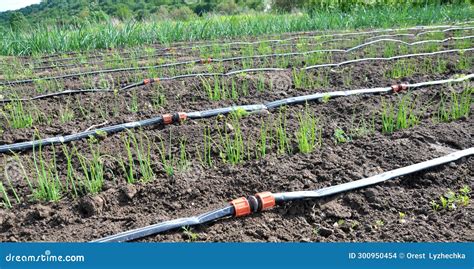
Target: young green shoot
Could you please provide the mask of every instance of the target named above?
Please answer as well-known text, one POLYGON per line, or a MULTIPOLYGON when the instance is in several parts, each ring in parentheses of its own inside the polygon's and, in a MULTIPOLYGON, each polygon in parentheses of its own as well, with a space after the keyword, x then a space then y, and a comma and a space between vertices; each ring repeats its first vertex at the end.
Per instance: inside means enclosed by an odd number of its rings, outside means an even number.
POLYGON ((321 146, 322 142, 322 129, 318 126, 319 122, 319 119, 315 117, 312 113, 309 112, 308 105, 303 113, 298 113, 298 120, 299 126, 296 133, 296 137, 299 151, 303 153, 309 153, 313 151, 316 147, 321 146))
POLYGON ((25 110, 21 101, 14 101, 4 106, 4 107, 0 112, 2 113, 8 124, 12 128, 18 129, 21 128, 27 128, 32 126, 34 121, 30 110, 27 109, 25 110))
POLYGON ((59 176, 56 160, 56 155, 53 148, 52 160, 48 161, 44 159, 41 147, 39 147, 38 155, 33 148, 33 160, 36 173, 37 182, 36 187, 33 191, 33 196, 37 199, 43 201, 58 201, 62 196, 62 185, 59 176))

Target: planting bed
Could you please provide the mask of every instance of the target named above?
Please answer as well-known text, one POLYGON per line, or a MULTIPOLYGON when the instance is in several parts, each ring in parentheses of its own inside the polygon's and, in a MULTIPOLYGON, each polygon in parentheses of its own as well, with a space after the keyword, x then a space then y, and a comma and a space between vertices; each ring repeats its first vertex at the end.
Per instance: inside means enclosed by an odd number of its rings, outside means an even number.
MULTIPOLYGON (((114 134, 97 131, 96 136, 66 144, 0 154, 1 174, 0 199, 0 241, 87 241, 168 220, 196 215, 222 206, 232 199, 265 191, 279 192, 316 189, 352 181, 473 147, 472 97, 474 86, 470 80, 401 91, 332 98, 252 113, 239 109, 227 115, 187 121, 172 125, 137 128, 114 134)), ((408 47, 400 43, 380 43, 346 53, 324 53, 290 56, 285 59, 272 57, 242 61, 214 62, 177 67, 53 79, 49 82, 8 83, 16 80, 59 75, 108 68, 101 58, 89 59, 104 52, 96 52, 82 56, 94 62, 89 69, 73 60, 57 61, 68 66, 61 70, 31 67, 30 78, 21 73, 2 75, 1 99, 27 98, 68 89, 101 88, 109 92, 79 93, 22 102, 2 103, 0 118, 0 145, 71 134, 111 125, 147 119, 168 113, 197 111, 237 105, 259 104, 285 98, 316 93, 383 87, 399 83, 416 83, 463 77, 474 72, 472 39, 455 39, 437 43, 427 43, 408 47), (230 76, 199 76, 158 82, 122 90, 125 86, 154 77, 167 78, 178 74, 221 73, 244 69, 278 67, 285 70, 248 72, 230 76), (370 57, 390 57, 415 53, 429 53, 456 49, 467 50, 389 60, 375 60, 305 70, 300 68, 370 57)), ((474 155, 451 163, 374 186, 321 199, 290 202, 268 211, 241 218, 229 218, 209 224, 175 230, 141 239, 146 241, 474 241, 474 206, 470 199, 474 185, 474 155)), ((312 43, 296 44, 277 50, 277 45, 262 48, 257 45, 253 55, 308 51, 316 49, 349 48, 377 38, 386 38, 387 32, 360 36, 344 36, 345 41, 316 45, 312 43)), ((472 28, 457 31, 426 34, 417 37, 395 36, 389 38, 411 42, 473 35, 472 28)), ((182 49, 176 43, 173 53, 185 55, 157 59, 170 63, 212 56, 195 49, 182 49)), ((216 58, 250 55, 248 47, 237 47, 229 51, 214 51, 216 58)), ((42 57, 39 66, 49 66, 64 56, 42 57)), ((157 60, 141 59, 132 66, 155 65, 157 60)), ((17 60, 23 67, 38 59, 22 58, 17 60)), ((389 34, 416 34, 424 30, 409 30, 389 34)), ((299 33, 282 37, 315 35, 320 33, 299 33)), ((114 54, 130 57, 126 50, 117 50, 114 54)), ((338 38, 326 36, 325 41, 338 38)), ((130 66, 122 62, 119 68, 130 66)))

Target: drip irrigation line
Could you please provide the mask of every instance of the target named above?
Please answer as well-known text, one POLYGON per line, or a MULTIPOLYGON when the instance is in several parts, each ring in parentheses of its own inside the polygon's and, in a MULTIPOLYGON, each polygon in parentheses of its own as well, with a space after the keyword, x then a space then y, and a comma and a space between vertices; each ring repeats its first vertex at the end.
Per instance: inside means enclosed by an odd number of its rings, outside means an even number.
POLYGON ((456 49, 439 51, 426 53, 419 53, 402 55, 390 57, 374 57, 358 59, 353 60, 345 61, 338 63, 324 64, 309 66, 304 68, 305 70, 309 70, 322 67, 337 67, 349 64, 370 61, 390 61, 400 59, 416 57, 421 56, 429 56, 449 53, 456 52, 460 52, 473 51, 474 49, 474 48, 470 48, 466 49, 456 49))
MULTIPOLYGON (((192 49, 197 48, 214 46, 217 44, 221 46, 234 45, 249 45, 270 42, 276 43, 300 39, 313 39, 317 37, 325 37, 346 36, 367 34, 376 33, 396 31, 407 30, 412 30, 435 29, 439 28, 452 27, 447 29, 441 30, 434 30, 423 32, 416 34, 407 34, 405 35, 416 36, 423 34, 435 32, 445 32, 457 30, 464 30, 473 29, 474 27, 456 27, 444 25, 445 26, 436 26, 432 27, 426 26, 418 26, 409 28, 387 29, 377 30, 364 32, 360 32, 340 33, 320 35, 308 36, 298 36, 284 39, 280 39, 262 40, 250 42, 246 42, 238 41, 240 42, 220 43, 214 43, 204 44, 204 46, 178 46, 167 48, 158 49, 157 51, 164 52, 172 50, 181 49, 192 49)), ((103 57, 107 57, 111 54, 102 54, 88 57, 88 59, 103 57)), ((64 58, 58 59, 55 61, 64 61, 77 59, 77 56, 72 58, 64 58)), ((52 62, 50 61, 45 61, 41 62, 35 62, 40 63, 52 62)), ((123 52, 123 54, 127 53, 130 54, 133 52, 123 52)), ((329 40, 325 42, 329 42, 333 40, 329 40)), ((308 34, 303 32, 302 34, 308 34)), ((377 38, 375 37, 369 37, 372 38, 377 38)))
MULTIPOLYGON (((376 33, 396 31, 411 30, 437 29, 446 28, 453 28, 458 29, 463 27, 455 25, 464 25, 472 23, 473 21, 467 21, 460 23, 455 23, 451 25, 439 25, 417 26, 406 28, 383 29, 363 32, 335 32, 328 34, 321 35, 322 31, 316 32, 307 32, 309 31, 291 33, 291 35, 297 35, 292 38, 297 38, 301 35, 311 35, 313 38, 321 36, 322 37, 326 36, 331 37, 336 36, 341 34, 345 36, 346 35, 358 35, 376 33)), ((239 44, 242 42, 229 42, 225 43, 219 42, 209 42, 204 41, 202 42, 190 42, 198 46, 175 46, 172 48, 178 48, 178 49, 187 47, 192 48, 198 48, 202 45, 212 46, 216 44, 221 45, 226 45, 239 44)), ((59 54, 47 55, 41 57, 41 59, 46 59, 60 55, 64 55, 64 53, 59 54)), ((66 55, 75 55, 79 54, 79 52, 70 52, 66 55)), ((169 48, 161 48, 160 51, 165 51, 169 50, 169 48)), ((77 59, 72 57, 70 58, 65 58, 68 60, 77 59)), ((277 41, 285 41, 285 39, 277 39, 277 41)), ((261 42, 266 42, 270 40, 264 40, 261 42)))
MULTIPOLYGON (((88 57, 88 59, 94 59, 100 61, 90 62, 82 62, 66 64, 56 64, 45 66, 36 66, 31 69, 35 70, 52 69, 58 68, 73 67, 77 67, 83 65, 96 65, 102 63, 112 63, 115 61, 112 59, 103 59, 106 58, 111 57, 111 55, 102 55, 104 56, 92 57, 88 57)), ((164 57, 183 56, 178 53, 153 53, 155 54, 136 56, 138 57, 130 57, 120 58, 120 61, 139 60, 147 59, 149 58, 164 57)), ((36 62, 32 62, 33 65, 49 63, 53 62, 54 63, 59 63, 69 61, 69 59, 62 58, 54 61, 36 62)), ((12 63, 10 66, 14 66, 12 63)))
POLYGON ((188 226, 193 226, 210 222, 219 219, 226 217, 229 217, 235 214, 234 206, 226 206, 226 207, 205 213, 200 215, 191 217, 172 220, 149 226, 133 230, 93 241, 91 242, 124 242, 133 240, 141 238, 158 233, 170 230, 188 226))
MULTIPOLYGON (((34 67, 33 70, 47 69, 58 68, 69 67, 73 67, 81 65, 86 65, 97 64, 105 62, 109 63, 114 61, 112 60, 103 60, 103 61, 75 63, 59 65, 55 65, 45 66, 34 67)), ((129 57, 120 59, 122 60, 143 59, 151 58, 161 56, 159 57, 182 56, 178 53, 165 53, 167 54, 160 53, 156 53, 156 54, 140 56, 136 58, 129 57)), ((349 41, 352 39, 344 38, 336 38, 338 39, 333 39, 316 43, 308 43, 308 45, 321 45, 338 41, 349 41)), ((76 58, 62 58, 53 62, 64 62, 69 60, 73 60, 76 58)), ((98 57, 89 57, 89 59, 102 59, 110 55, 102 55, 98 57)), ((293 43, 291 44, 279 44, 280 47, 287 46, 297 46, 293 43)), ((35 62, 32 64, 40 64, 49 63, 52 61, 46 61, 42 62, 35 62)), ((7 64, 10 66, 15 66, 17 65, 11 64, 7 64)), ((175 50, 173 47, 170 51, 175 50)))
MULTIPOLYGON (((282 39, 256 40, 258 41, 241 41, 226 43, 211 43, 200 46, 173 47, 173 49, 189 49, 207 47, 211 47, 217 45, 221 46, 236 45, 254 45, 264 43, 278 43, 302 39, 310 39, 332 37, 337 37, 354 36, 370 34, 374 34, 388 32, 407 30, 414 30, 433 29, 437 28, 422 28, 412 27, 410 28, 386 29, 361 32, 340 33, 308 36, 299 36, 282 39)), ((474 27, 454 27, 450 26, 451 28, 446 29, 442 31, 445 32, 460 30, 465 30, 474 29, 474 27)), ((441 30, 430 30, 432 31, 421 32, 424 33, 441 32, 441 30)), ((419 35, 414 34, 415 37, 419 35)))
POLYGON ((115 90, 107 89, 79 89, 77 90, 64 90, 64 91, 45 94, 38 95, 30 98, 25 98, 5 99, 0 99, 0 103, 23 102, 32 101, 42 99, 50 98, 58 96, 72 94, 87 93, 108 92, 112 92, 115 90))
MULTIPOLYGON (((269 72, 288 71, 288 68, 255 68, 251 69, 247 69, 231 71, 226 73, 203 73, 179 75, 171 77, 155 78, 146 79, 142 81, 125 86, 117 90, 107 89, 88 89, 70 90, 40 95, 29 98, 0 99, 0 103, 21 102, 30 101, 54 97, 56 96, 94 92, 121 92, 149 84, 162 81, 168 81, 188 78, 201 77, 227 77, 243 73, 262 72, 269 72)), ((468 49, 460 49, 448 50, 426 53, 422 53, 402 55, 384 58, 365 58, 346 61, 338 63, 322 64, 305 67, 299 69, 304 71, 326 67, 340 67, 340 66, 368 61, 389 61, 406 58, 435 55, 446 53, 470 51, 474 50, 474 48, 470 48, 468 49)), ((307 54, 311 52, 303 52, 307 54)))
POLYGON ((431 33, 444 33, 452 31, 463 30, 470 30, 474 29, 474 27, 470 26, 468 27, 456 27, 443 30, 434 30, 426 31, 414 34, 409 33, 393 34, 389 34, 372 37, 367 38, 367 40, 376 39, 374 38, 381 37, 389 37, 402 36, 413 37, 417 37, 431 33))
POLYGON ((370 45, 383 42, 389 42, 398 43, 402 44, 406 46, 412 46, 429 43, 444 43, 451 40, 459 40, 470 39, 474 38, 474 36, 470 35, 472 36, 455 37, 451 37, 439 40, 425 40, 413 42, 407 42, 400 40, 396 39, 386 38, 379 39, 362 44, 351 48, 344 51, 345 53, 350 52, 370 45))
POLYGON ((319 93, 308 95, 287 98, 261 104, 233 106, 202 111, 196 111, 187 113, 181 112, 170 114, 166 114, 156 117, 139 121, 132 122, 109 126, 65 136, 59 136, 31 141, 9 144, 0 145, 0 153, 6 153, 33 149, 34 148, 58 144, 62 144, 87 138, 113 134, 130 129, 155 125, 167 125, 184 121, 187 119, 200 119, 218 116, 219 115, 225 115, 237 110, 244 110, 248 112, 255 112, 274 109, 281 106, 298 104, 318 100, 329 97, 332 98, 355 95, 383 93, 392 92, 397 93, 408 89, 412 89, 420 87, 450 83, 460 82, 474 78, 474 74, 470 74, 459 78, 425 82, 414 84, 399 84, 388 87, 384 87, 365 89, 319 93))
POLYGON ((183 227, 202 224, 228 217, 240 217, 270 209, 289 201, 311 199, 326 197, 340 193, 354 190, 378 184, 388 180, 400 177, 455 161, 468 156, 474 155, 474 148, 472 147, 464 150, 460 150, 444 156, 392 170, 373 176, 354 181, 310 191, 279 192, 281 193, 261 192, 253 196, 243 197, 231 201, 229 205, 219 209, 205 213, 195 217, 182 218, 163 222, 156 224, 128 231, 91 241, 96 243, 115 242, 126 242, 146 237, 155 234, 183 227))
MULTIPOLYGON (((317 37, 326 37, 345 36, 367 34, 385 32, 408 30, 438 29, 441 28, 452 27, 444 30, 438 30, 426 31, 429 32, 445 32, 449 31, 460 30, 473 29, 474 27, 453 27, 453 25, 441 25, 439 26, 418 26, 409 28, 387 29, 364 32, 340 33, 321 35, 316 35, 308 37, 295 37, 284 39, 279 39, 267 40, 251 42, 232 42, 223 44, 219 43, 220 46, 244 44, 255 44, 267 42, 282 42, 300 39, 313 39, 317 37)), ((202 46, 184 46, 180 47, 178 46, 167 48, 157 49, 157 51, 166 52, 172 49, 192 49, 196 48, 205 47, 215 46, 217 43, 209 43, 202 46)), ((69 58, 65 58, 57 59, 53 61, 49 61, 35 62, 37 63, 60 62, 72 60, 77 59, 77 57, 71 57, 69 58)), ((109 56, 111 54, 102 54, 87 57, 87 59, 97 59, 109 56)), ((38 69, 52 68, 58 66, 51 66, 49 67, 38 67, 38 69)), ((44 59, 51 57, 58 56, 53 54, 53 56, 43 57, 41 58, 44 59)), ((309 32, 301 32, 302 35, 307 35, 309 32)), ((133 52, 121 52, 124 54, 130 54, 133 52)), ((416 36, 419 34, 407 34, 406 35, 416 36)), ((62 67, 74 66, 72 65, 63 65, 62 67)), ((459 25, 472 23, 470 22, 458 24, 459 25)), ((74 55, 79 53, 75 52, 68 55, 74 55)), ((156 54, 153 56, 161 56, 161 54, 156 54)), ((335 40, 329 40, 325 42, 330 42, 335 40)), ((385 35, 388 36, 396 36, 394 35, 385 35)), ((142 57, 146 59, 146 56, 142 57)))
POLYGON ((303 55, 328 52, 333 53, 348 53, 365 47, 371 45, 382 42, 389 42, 400 43, 408 46, 412 46, 427 43, 443 43, 452 40, 461 40, 474 38, 474 36, 465 36, 463 37, 454 37, 438 40, 426 40, 413 42, 411 43, 400 40, 386 38, 363 43, 348 49, 326 49, 314 50, 303 52, 279 53, 259 55, 234 57, 219 59, 207 58, 209 59, 200 59, 156 65, 151 66, 131 67, 127 68, 107 69, 70 74, 55 76, 21 80, 0 82, 0 85, 9 85, 30 83, 41 80, 41 81, 63 79, 84 76, 102 74, 131 71, 146 70, 156 68, 176 67, 177 66, 193 64, 209 64, 212 62, 221 62, 237 61, 249 59, 256 59, 278 57, 303 55))

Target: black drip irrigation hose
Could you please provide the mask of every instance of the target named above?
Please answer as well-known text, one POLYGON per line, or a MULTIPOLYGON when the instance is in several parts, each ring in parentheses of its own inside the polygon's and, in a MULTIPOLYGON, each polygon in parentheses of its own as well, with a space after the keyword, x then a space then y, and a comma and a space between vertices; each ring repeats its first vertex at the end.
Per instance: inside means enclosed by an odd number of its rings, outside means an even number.
MULTIPOLYGON (((284 39, 276 39, 262 40, 250 42, 242 41, 224 43, 220 42, 219 43, 213 42, 197 42, 192 46, 177 46, 166 48, 159 48, 155 50, 161 52, 166 52, 170 50, 181 49, 195 49, 203 47, 209 47, 217 45, 221 46, 242 45, 256 44, 268 42, 282 42, 301 39, 312 39, 322 37, 351 36, 349 35, 360 35, 408 30, 439 29, 427 31, 428 32, 443 32, 459 30, 466 30, 474 28, 474 27, 464 26, 455 26, 458 25, 464 25, 472 23, 473 21, 468 21, 462 23, 451 25, 420 26, 406 28, 388 29, 376 30, 364 32, 350 32, 334 33, 321 35, 321 33, 316 34, 313 32, 299 32, 293 33, 291 37, 284 39), (449 28, 447 29, 439 30, 443 28, 449 28)), ((88 57, 88 59, 92 59, 102 57, 107 57, 111 55, 106 53, 102 53, 99 55, 93 55, 88 57)), ((59 54, 43 56, 39 59, 49 59, 53 57, 58 57, 59 54)), ((68 58, 62 58, 55 61, 59 61, 74 60, 78 57, 72 57, 68 58)), ((423 33, 411 34, 403 34, 410 36, 417 36, 423 33)), ((71 52, 67 55, 75 55, 80 54, 77 52, 71 52)), ((35 64, 51 62, 52 61, 43 61, 41 62, 34 62, 35 64)), ((130 54, 133 52, 123 52, 123 54, 130 54)), ((387 36, 395 36, 393 35, 384 35, 387 36)))
POLYGON ((355 50, 363 48, 370 45, 382 42, 391 42, 400 43, 408 46, 412 46, 427 43, 443 43, 452 40, 458 40, 474 38, 474 36, 467 36, 463 37, 453 37, 437 40, 426 40, 409 43, 401 40, 384 38, 382 39, 370 41, 347 49, 325 49, 302 52, 280 53, 260 55, 234 57, 219 59, 213 58, 203 59, 199 59, 149 66, 134 67, 111 69, 107 69, 77 73, 56 76, 10 81, 0 82, 0 85, 10 85, 31 83, 40 80, 44 81, 61 79, 72 78, 83 76, 131 71, 148 70, 148 69, 159 68, 173 67, 191 64, 204 64, 214 62, 225 62, 249 59, 256 59, 276 57, 304 55, 309 54, 325 52, 340 53, 349 53, 355 50))
POLYGON ((300 96, 287 98, 261 104, 234 106, 201 111, 190 112, 188 113, 180 112, 172 114, 165 114, 160 116, 145 120, 120 124, 101 128, 64 136, 60 136, 25 142, 1 145, 0 148, 0 153, 6 153, 32 149, 49 145, 62 144, 87 138, 113 134, 124 130, 155 125, 166 125, 180 122, 189 119, 200 119, 229 114, 234 111, 243 110, 247 112, 255 112, 274 109, 282 106, 299 104, 307 102, 319 100, 326 97, 332 98, 364 94, 376 94, 392 92, 397 93, 408 89, 412 89, 425 86, 445 84, 448 83, 460 82, 474 78, 474 74, 470 74, 459 78, 425 82, 413 84, 399 84, 388 87, 384 87, 343 91, 338 91, 300 96))
MULTIPOLYGON (((134 58, 130 57, 124 58, 121 60, 142 59, 146 59, 150 57, 164 57, 175 56, 180 55, 175 53, 169 53, 168 51, 182 50, 186 50, 200 48, 204 46, 199 46, 197 47, 172 47, 164 49, 158 50, 161 53, 155 53, 151 55, 141 56, 134 58)), ((439 32, 444 33, 449 31, 460 30, 467 30, 474 29, 474 27, 456 27, 451 29, 428 31, 422 32, 415 34, 390 34, 370 37, 366 40, 369 40, 381 37, 393 37, 398 36, 413 37, 417 37, 428 33, 439 32)), ((35 70, 70 67, 76 66, 84 64, 98 64, 103 61, 97 61, 95 62, 77 63, 67 64, 63 64, 44 66, 40 66, 32 68, 35 70)), ((276 40, 268 40, 276 43, 288 41, 294 41, 307 39, 312 40, 315 38, 312 36, 302 36, 300 37, 296 37, 284 39, 276 40)), ((76 58, 63 58, 50 61, 35 62, 32 64, 44 64, 54 62, 63 62, 78 59, 76 58)), ((323 45, 322 44, 334 42, 344 40, 352 40, 346 38, 340 39, 336 38, 324 41, 315 44, 323 45)), ((88 57, 88 59, 93 59, 97 60, 107 58, 105 57, 110 57, 110 54, 102 54, 91 57, 88 57)), ((239 48, 239 46, 233 47, 231 45, 240 45, 237 43, 235 44, 229 44, 229 49, 239 48)), ((279 44, 279 46, 297 46, 293 43, 291 44, 279 44)), ((248 42, 248 45, 255 45, 255 42, 248 42)), ((218 44, 224 46, 228 44, 218 44)), ((132 54, 131 52, 124 54, 132 54)))
MULTIPOLYGON (((145 79, 139 82, 127 85, 117 90, 107 89, 90 89, 68 90, 35 96, 30 98, 8 99, 0 99, 0 103, 6 103, 22 101, 30 101, 68 94, 76 94, 94 92, 120 92, 129 90, 138 87, 157 82, 199 77, 227 77, 243 73, 258 72, 270 72, 287 71, 290 69, 284 68, 255 68, 249 69, 236 70, 225 73, 203 73, 179 75, 171 77, 153 78, 145 79)), ((466 49, 458 49, 438 51, 434 52, 401 55, 385 58, 381 57, 371 58, 363 58, 336 63, 322 64, 305 67, 299 69, 305 71, 318 68, 329 67, 339 67, 345 65, 369 61, 388 61, 423 56, 429 56, 447 53, 473 51, 474 48, 470 48, 466 49)), ((360 45, 356 47, 359 48, 365 44, 360 45)), ((212 61, 212 59, 208 59, 208 61, 212 61)), ((374 43, 375 41, 368 43, 374 43)))
POLYGON ((330 196, 340 193, 362 188, 380 183, 392 179, 430 168, 449 163, 474 154, 474 148, 472 147, 467 149, 454 152, 444 156, 408 166, 389 171, 370 177, 338 185, 322 188, 317 190, 307 191, 282 192, 278 193, 265 192, 257 193, 255 196, 243 197, 236 199, 230 202, 231 205, 193 217, 183 218, 164 222, 128 231, 91 241, 99 243, 108 242, 124 242, 138 239, 155 234, 183 227, 197 225, 232 216, 239 217, 270 209, 277 205, 290 201, 319 198, 330 196))

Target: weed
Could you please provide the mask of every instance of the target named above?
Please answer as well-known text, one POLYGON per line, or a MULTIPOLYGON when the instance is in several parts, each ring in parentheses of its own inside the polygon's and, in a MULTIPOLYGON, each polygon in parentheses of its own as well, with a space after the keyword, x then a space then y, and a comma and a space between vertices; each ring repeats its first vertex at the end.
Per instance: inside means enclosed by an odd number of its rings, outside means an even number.
POLYGON ((431 206, 434 211, 438 211, 440 209, 440 205, 435 201, 433 199, 430 203, 431 206))
POLYGON ((468 206, 468 205, 470 201, 470 197, 471 189, 469 188, 470 187, 466 185, 461 188, 460 187, 459 193, 457 196, 457 200, 460 205, 464 206, 468 206))
POLYGON ((321 100, 323 103, 328 103, 331 97, 329 94, 324 94, 321 100))
POLYGON ((350 137, 346 134, 344 130, 340 128, 336 128, 338 129, 335 129, 334 134, 333 133, 335 144, 339 144, 348 142, 350 141, 350 137))
POLYGON ((351 128, 350 126, 349 136, 351 139, 356 138, 364 137, 375 133, 375 113, 372 113, 372 118, 370 119, 370 123, 362 117, 356 124, 355 121, 355 115, 353 115, 351 122, 351 128))
POLYGON ((438 211, 442 209, 449 210, 454 210, 458 208, 458 206, 463 206, 465 207, 469 205, 470 199, 470 195, 471 189, 466 185, 460 188, 458 193, 451 190, 449 190, 444 194, 439 196, 439 204, 433 200, 429 203, 434 211, 438 211))
POLYGON ((182 227, 183 231, 183 233, 190 242, 194 242, 198 240, 199 239, 199 235, 196 233, 192 231, 194 230, 190 227, 182 227))
POLYGON ((384 222, 383 220, 376 220, 375 223, 375 227, 378 228, 383 227, 385 223, 384 222))

